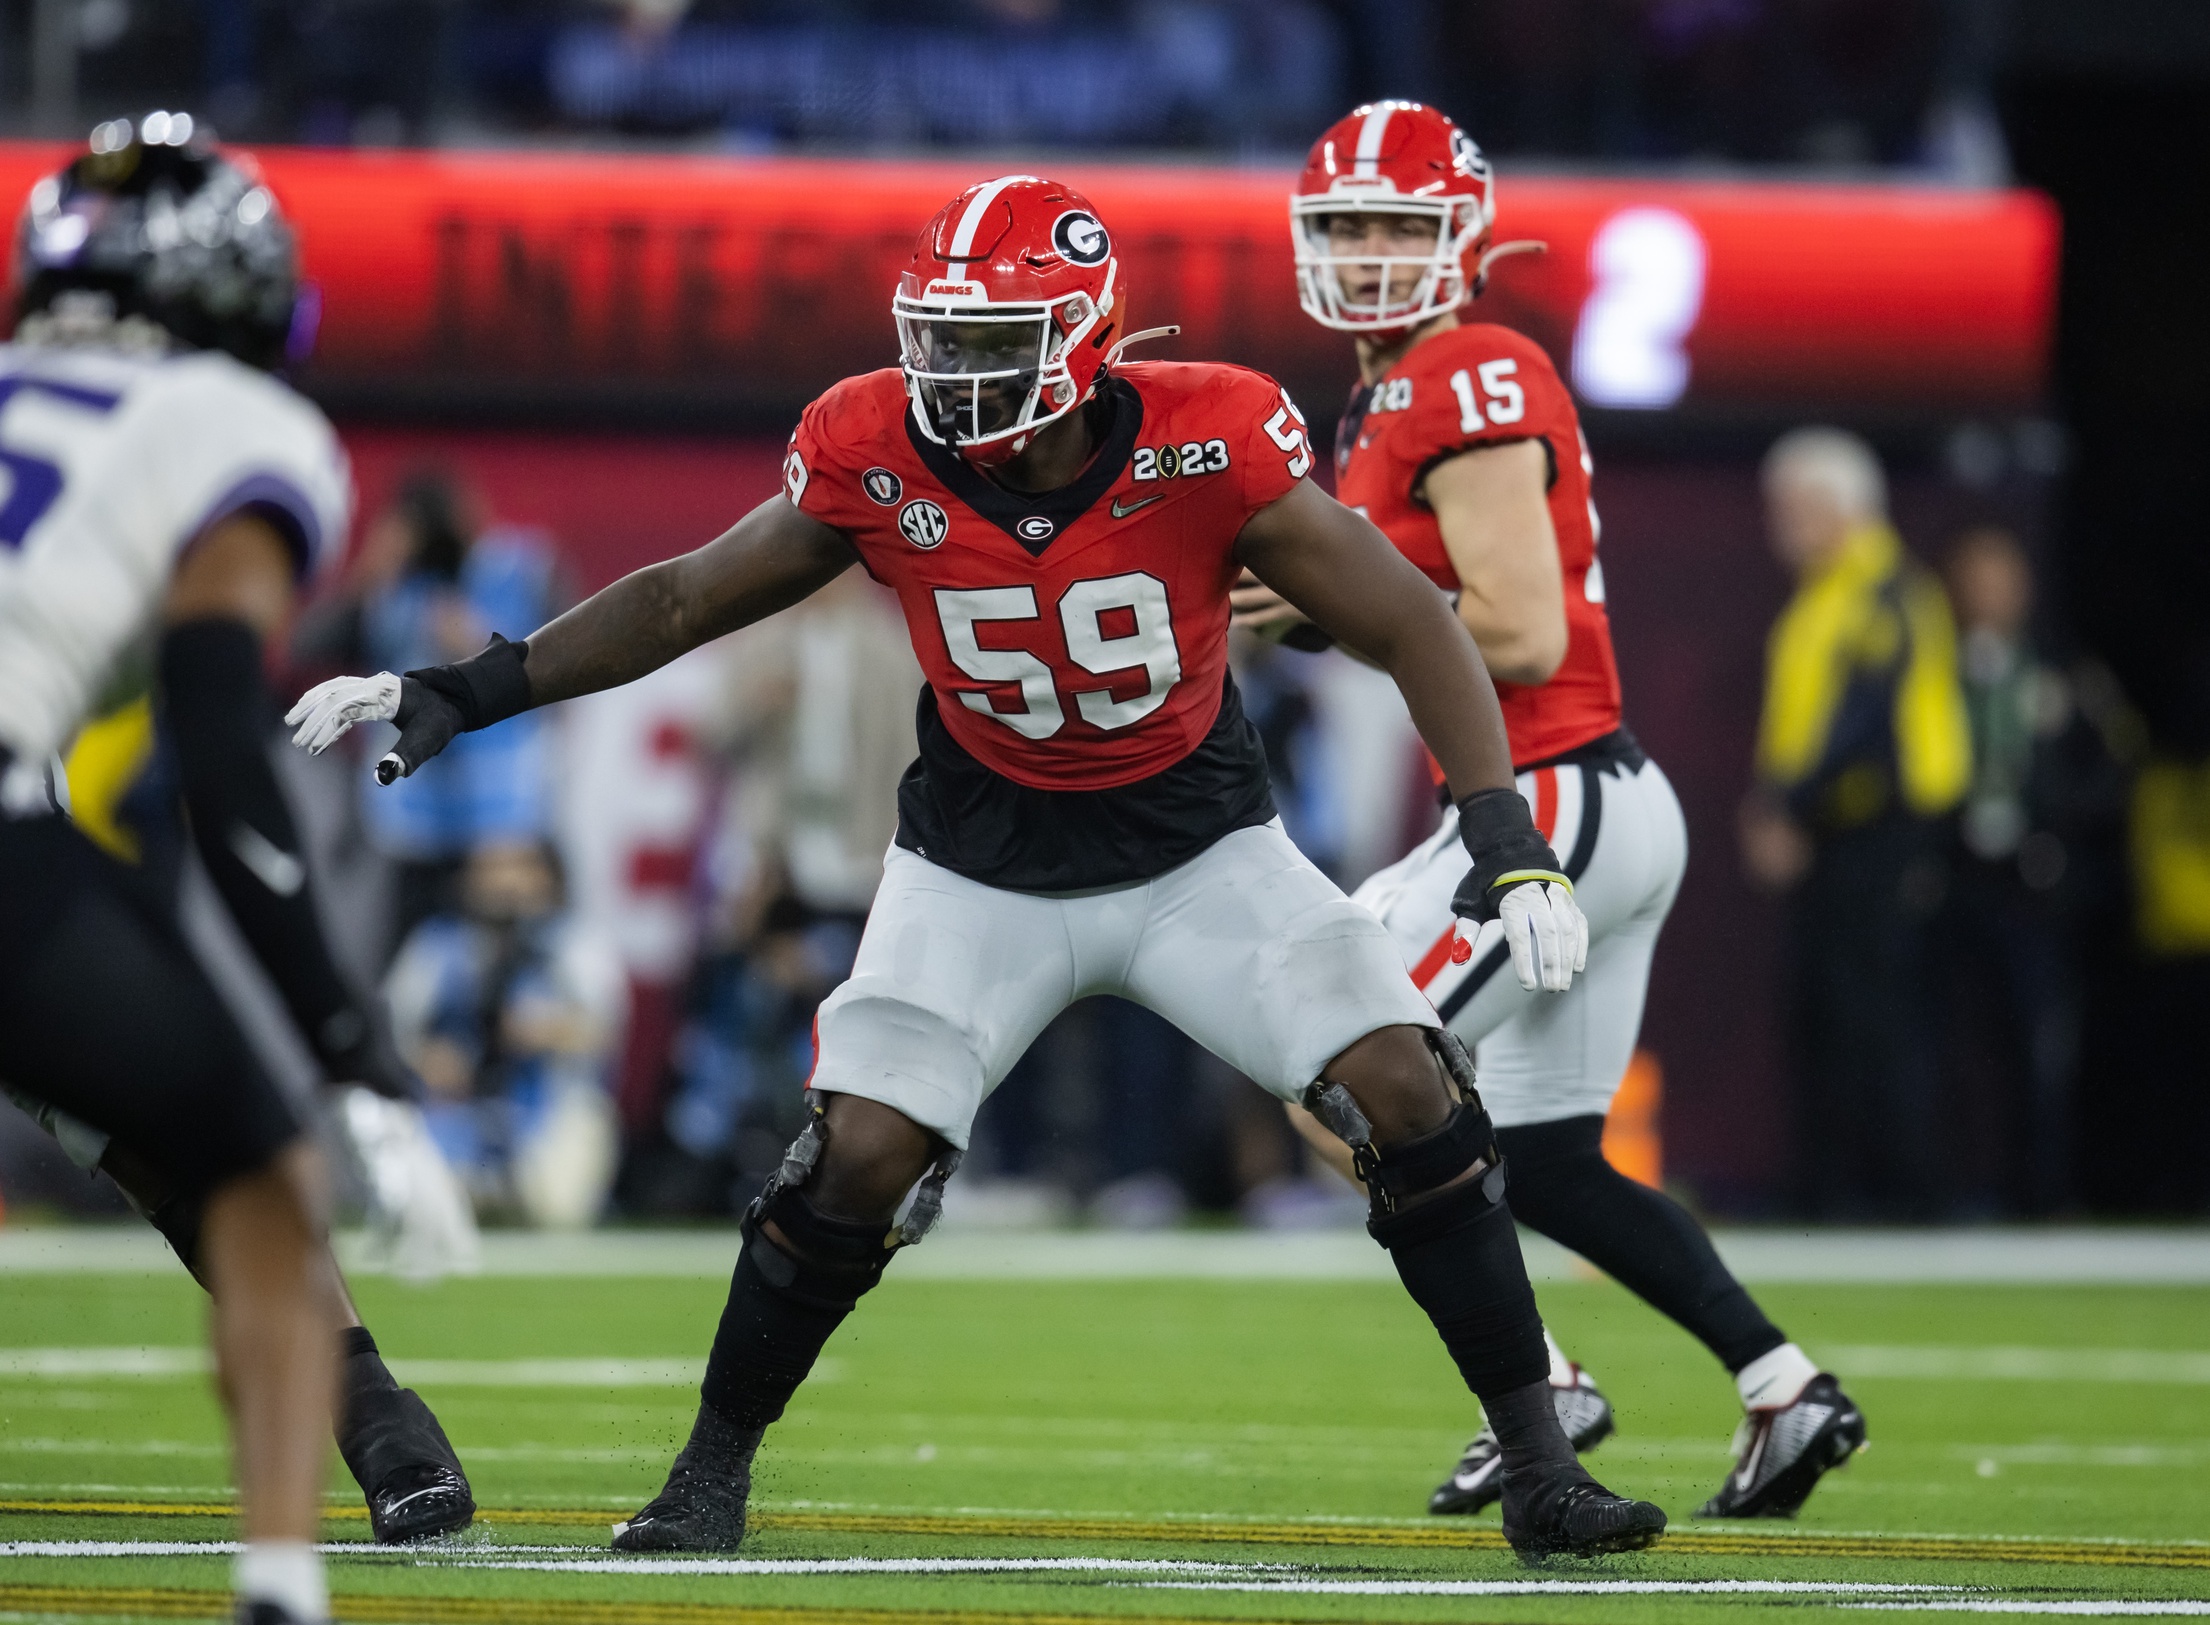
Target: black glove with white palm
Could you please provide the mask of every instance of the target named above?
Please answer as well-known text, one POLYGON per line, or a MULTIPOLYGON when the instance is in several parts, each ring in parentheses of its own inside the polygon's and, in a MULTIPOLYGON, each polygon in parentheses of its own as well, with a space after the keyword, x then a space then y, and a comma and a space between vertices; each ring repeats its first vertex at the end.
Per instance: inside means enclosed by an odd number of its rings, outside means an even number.
POLYGON ((489 646, 470 660, 407 672, 402 677, 386 672, 368 678, 340 677, 310 688, 283 719, 294 728, 293 743, 317 756, 361 722, 387 721, 399 726, 400 740, 375 764, 378 781, 386 785, 411 774, 445 748, 458 733, 484 728, 531 707, 525 664, 528 642, 513 643, 495 633, 489 646))
POLYGON ((1586 968, 1588 925, 1574 898, 1572 882, 1561 870, 1554 851, 1534 826, 1525 801, 1515 789, 1499 788, 1476 792, 1457 804, 1460 836, 1474 864, 1453 898, 1453 912, 1474 922, 1500 921, 1516 975, 1525 989, 1563 992, 1570 988, 1574 975, 1586 968))

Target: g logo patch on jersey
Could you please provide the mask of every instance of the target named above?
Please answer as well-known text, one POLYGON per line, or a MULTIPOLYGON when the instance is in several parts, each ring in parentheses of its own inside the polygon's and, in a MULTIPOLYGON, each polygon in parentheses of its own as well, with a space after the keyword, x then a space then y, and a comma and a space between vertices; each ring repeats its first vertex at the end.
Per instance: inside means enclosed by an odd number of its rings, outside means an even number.
POLYGON ((902 481, 895 473, 877 465, 866 470, 862 477, 862 486, 867 496, 878 505, 889 507, 897 504, 902 495, 902 481))
POLYGON ((1056 249, 1071 263, 1084 268, 1101 264, 1111 253, 1110 239, 1105 229, 1095 216, 1084 210, 1071 210, 1059 216, 1052 227, 1052 241, 1056 249))
POLYGON ((1043 515, 1032 515, 1021 519, 1015 527, 1018 535, 1025 540, 1037 542, 1046 541, 1054 535, 1057 527, 1055 521, 1043 515))
POLYGON ((931 550, 941 545, 948 535, 948 516, 939 505, 927 499, 917 499, 906 504, 900 512, 897 523, 900 531, 911 544, 922 550, 931 550))

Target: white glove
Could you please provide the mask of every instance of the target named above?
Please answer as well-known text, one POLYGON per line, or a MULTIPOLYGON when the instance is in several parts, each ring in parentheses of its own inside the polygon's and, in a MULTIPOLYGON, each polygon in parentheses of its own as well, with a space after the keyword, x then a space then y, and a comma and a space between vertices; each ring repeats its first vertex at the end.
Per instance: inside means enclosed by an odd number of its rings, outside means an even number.
POLYGON ((369 678, 338 677, 311 688, 284 717, 284 723, 295 727, 292 743, 318 756, 360 722, 393 721, 400 707, 402 688, 401 677, 385 671, 369 678))
POLYGON ((1498 916, 1516 975, 1525 989, 1564 992, 1570 988, 1574 975, 1585 969, 1589 936, 1587 922, 1568 887, 1553 882, 1529 881, 1507 890, 1498 906, 1498 916))

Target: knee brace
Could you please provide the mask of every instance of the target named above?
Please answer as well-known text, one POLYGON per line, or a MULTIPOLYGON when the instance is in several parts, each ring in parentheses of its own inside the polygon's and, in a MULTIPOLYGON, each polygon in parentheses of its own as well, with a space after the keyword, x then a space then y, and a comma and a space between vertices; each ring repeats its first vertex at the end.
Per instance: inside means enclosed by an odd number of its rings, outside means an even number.
MULTIPOLYGON (((1505 1180, 1500 1161, 1483 1176, 1463 1180, 1409 1209, 1381 1209, 1378 1191, 1368 1233, 1388 1251, 1408 1294, 1426 1312, 1470 1389, 1485 1401, 1545 1378, 1549 1364, 1540 1319, 1524 1267, 1511 1214, 1503 1201, 1505 1180)), ((1485 1141, 1487 1114, 1460 1105, 1453 1119, 1461 1145, 1473 1137, 1463 1123, 1478 1120, 1485 1141)), ((1451 1126, 1414 1144, 1439 1147, 1451 1126)), ((1438 1151, 1431 1166, 1445 1165, 1438 1151)))
POLYGON ((896 1230, 877 1221, 845 1220, 821 1213, 796 1187, 776 1184, 750 1207, 742 1223, 743 1257, 771 1292, 809 1308, 839 1314, 848 1313, 862 1296, 877 1284, 896 1247, 896 1230), (771 1220, 789 1245, 778 1245, 764 1230, 771 1220))
POLYGON ((1458 1099, 1441 1128, 1385 1151, 1373 1146, 1370 1124, 1345 1085, 1317 1081, 1306 1092, 1304 1103, 1319 1121, 1351 1147, 1355 1169, 1368 1190, 1376 1220, 1395 1213, 1406 1199, 1437 1190, 1471 1170, 1486 1166, 1487 1172, 1475 1182, 1491 1204, 1502 1201, 1505 1178, 1493 1126, 1475 1090, 1473 1065, 1461 1040, 1444 1028, 1430 1028, 1423 1034, 1458 1099))

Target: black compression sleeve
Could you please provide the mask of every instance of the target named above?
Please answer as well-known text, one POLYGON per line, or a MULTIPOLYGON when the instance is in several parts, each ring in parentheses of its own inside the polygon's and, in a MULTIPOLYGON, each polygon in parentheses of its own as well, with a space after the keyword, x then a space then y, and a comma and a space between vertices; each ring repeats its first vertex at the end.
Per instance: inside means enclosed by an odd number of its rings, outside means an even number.
POLYGON ((265 751, 266 732, 275 709, 263 677, 261 640, 245 623, 230 619, 202 619, 175 626, 161 640, 160 673, 165 715, 175 743, 194 840, 212 880, 247 941, 279 990, 296 1022, 324 1062, 357 1049, 368 1035, 368 1023, 329 955, 314 909, 297 829, 265 751))
POLYGON ((1733 1372, 1782 1344, 1785 1338, 1731 1273, 1696 1220, 1664 1194, 1625 1177, 1604 1159, 1601 1148, 1603 1117, 1587 1115, 1496 1131, 1511 1170, 1510 1205, 1516 1217, 1535 1231, 1575 1251, 1698 1337, 1733 1372))

